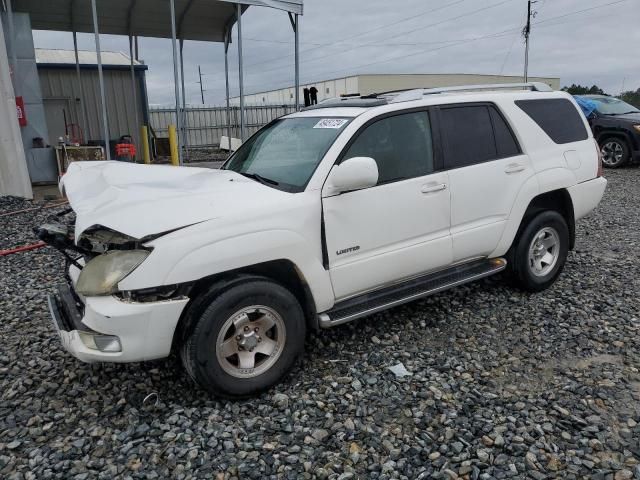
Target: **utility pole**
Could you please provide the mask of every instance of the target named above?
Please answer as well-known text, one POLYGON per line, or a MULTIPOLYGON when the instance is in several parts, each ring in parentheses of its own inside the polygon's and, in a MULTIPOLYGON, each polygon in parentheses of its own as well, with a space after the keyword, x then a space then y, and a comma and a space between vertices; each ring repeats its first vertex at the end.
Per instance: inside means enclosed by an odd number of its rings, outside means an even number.
POLYGON ((205 103, 204 96, 204 92, 202 79, 201 66, 199 65, 198 64, 199 82, 198 82, 200 85, 201 99, 203 106, 205 103))
POLYGON ((538 2, 535 0, 528 0, 527 5, 527 21, 526 25, 523 30, 523 34, 525 38, 525 50, 524 73, 524 82, 527 83, 528 81, 528 74, 529 52, 529 41, 531 29, 531 19, 534 18, 537 12, 532 12, 532 4, 538 2))

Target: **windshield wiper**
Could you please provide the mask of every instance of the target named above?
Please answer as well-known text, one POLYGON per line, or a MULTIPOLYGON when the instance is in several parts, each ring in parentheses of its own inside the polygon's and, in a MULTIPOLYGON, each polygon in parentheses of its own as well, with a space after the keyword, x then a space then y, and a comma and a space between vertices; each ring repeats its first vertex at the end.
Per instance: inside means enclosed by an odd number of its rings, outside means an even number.
POLYGON ((258 181, 263 184, 267 185, 271 185, 278 186, 279 182, 276 181, 262 176, 256 173, 240 172, 238 172, 242 175, 248 178, 250 178, 258 181))
POLYGON ((633 111, 632 111, 616 113, 608 114, 611 115, 624 115, 629 114, 640 113, 640 110, 635 110, 633 111))

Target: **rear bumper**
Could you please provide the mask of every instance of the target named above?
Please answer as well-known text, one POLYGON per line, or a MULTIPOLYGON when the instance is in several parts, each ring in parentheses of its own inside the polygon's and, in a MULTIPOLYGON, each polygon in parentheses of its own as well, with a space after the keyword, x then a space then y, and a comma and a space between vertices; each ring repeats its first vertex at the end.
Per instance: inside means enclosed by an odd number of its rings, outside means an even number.
POLYGON ((604 177, 599 177, 592 180, 586 181, 573 186, 567 189, 571 197, 574 209, 574 217, 576 221, 585 216, 597 207, 603 197, 607 182, 604 177))
POLYGON ((69 286, 64 285, 48 298, 49 307, 54 326, 64 349, 83 362, 115 362, 122 363, 143 361, 166 357, 170 353, 175 329, 181 314, 189 299, 185 297, 165 301, 140 303, 123 301, 113 296, 78 298, 69 286), (102 351, 96 346, 95 337, 103 339, 113 338, 113 342, 119 344, 119 351, 102 351))

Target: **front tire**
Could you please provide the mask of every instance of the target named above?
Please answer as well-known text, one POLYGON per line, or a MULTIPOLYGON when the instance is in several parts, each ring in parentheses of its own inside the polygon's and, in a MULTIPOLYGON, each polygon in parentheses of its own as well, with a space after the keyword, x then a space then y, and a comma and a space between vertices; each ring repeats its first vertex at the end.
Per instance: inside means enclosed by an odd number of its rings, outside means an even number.
POLYGON ((209 291, 200 303, 204 304, 182 344, 181 357, 186 370, 201 387, 219 396, 230 398, 241 398, 253 395, 269 388, 279 381, 291 368, 303 350, 306 330, 304 314, 295 296, 282 286, 268 279, 252 277, 221 292, 215 288, 209 291))
POLYGON ((555 282, 564 267, 569 249, 569 230, 565 219, 557 211, 543 211, 529 220, 518 236, 508 255, 508 263, 512 278, 517 286, 527 291, 536 292, 546 289, 555 282))
POLYGON ((630 160, 630 148, 625 140, 615 137, 610 137, 603 140, 600 145, 603 165, 608 168, 618 168, 624 166, 630 160))

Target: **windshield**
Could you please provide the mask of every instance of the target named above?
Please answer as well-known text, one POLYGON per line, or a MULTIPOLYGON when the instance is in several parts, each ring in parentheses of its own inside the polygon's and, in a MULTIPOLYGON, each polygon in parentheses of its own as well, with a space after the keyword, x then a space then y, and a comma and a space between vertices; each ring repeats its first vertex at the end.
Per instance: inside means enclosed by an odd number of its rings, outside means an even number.
POLYGON ((613 115, 629 113, 636 113, 640 112, 637 108, 615 97, 597 96, 587 96, 584 98, 588 98, 596 103, 596 111, 601 114, 606 115, 613 115))
POLYGON ((303 190, 326 152, 351 119, 343 118, 298 117, 277 120, 259 131, 240 147, 227 163, 224 168, 244 175, 272 187, 292 192, 299 192, 303 190))

